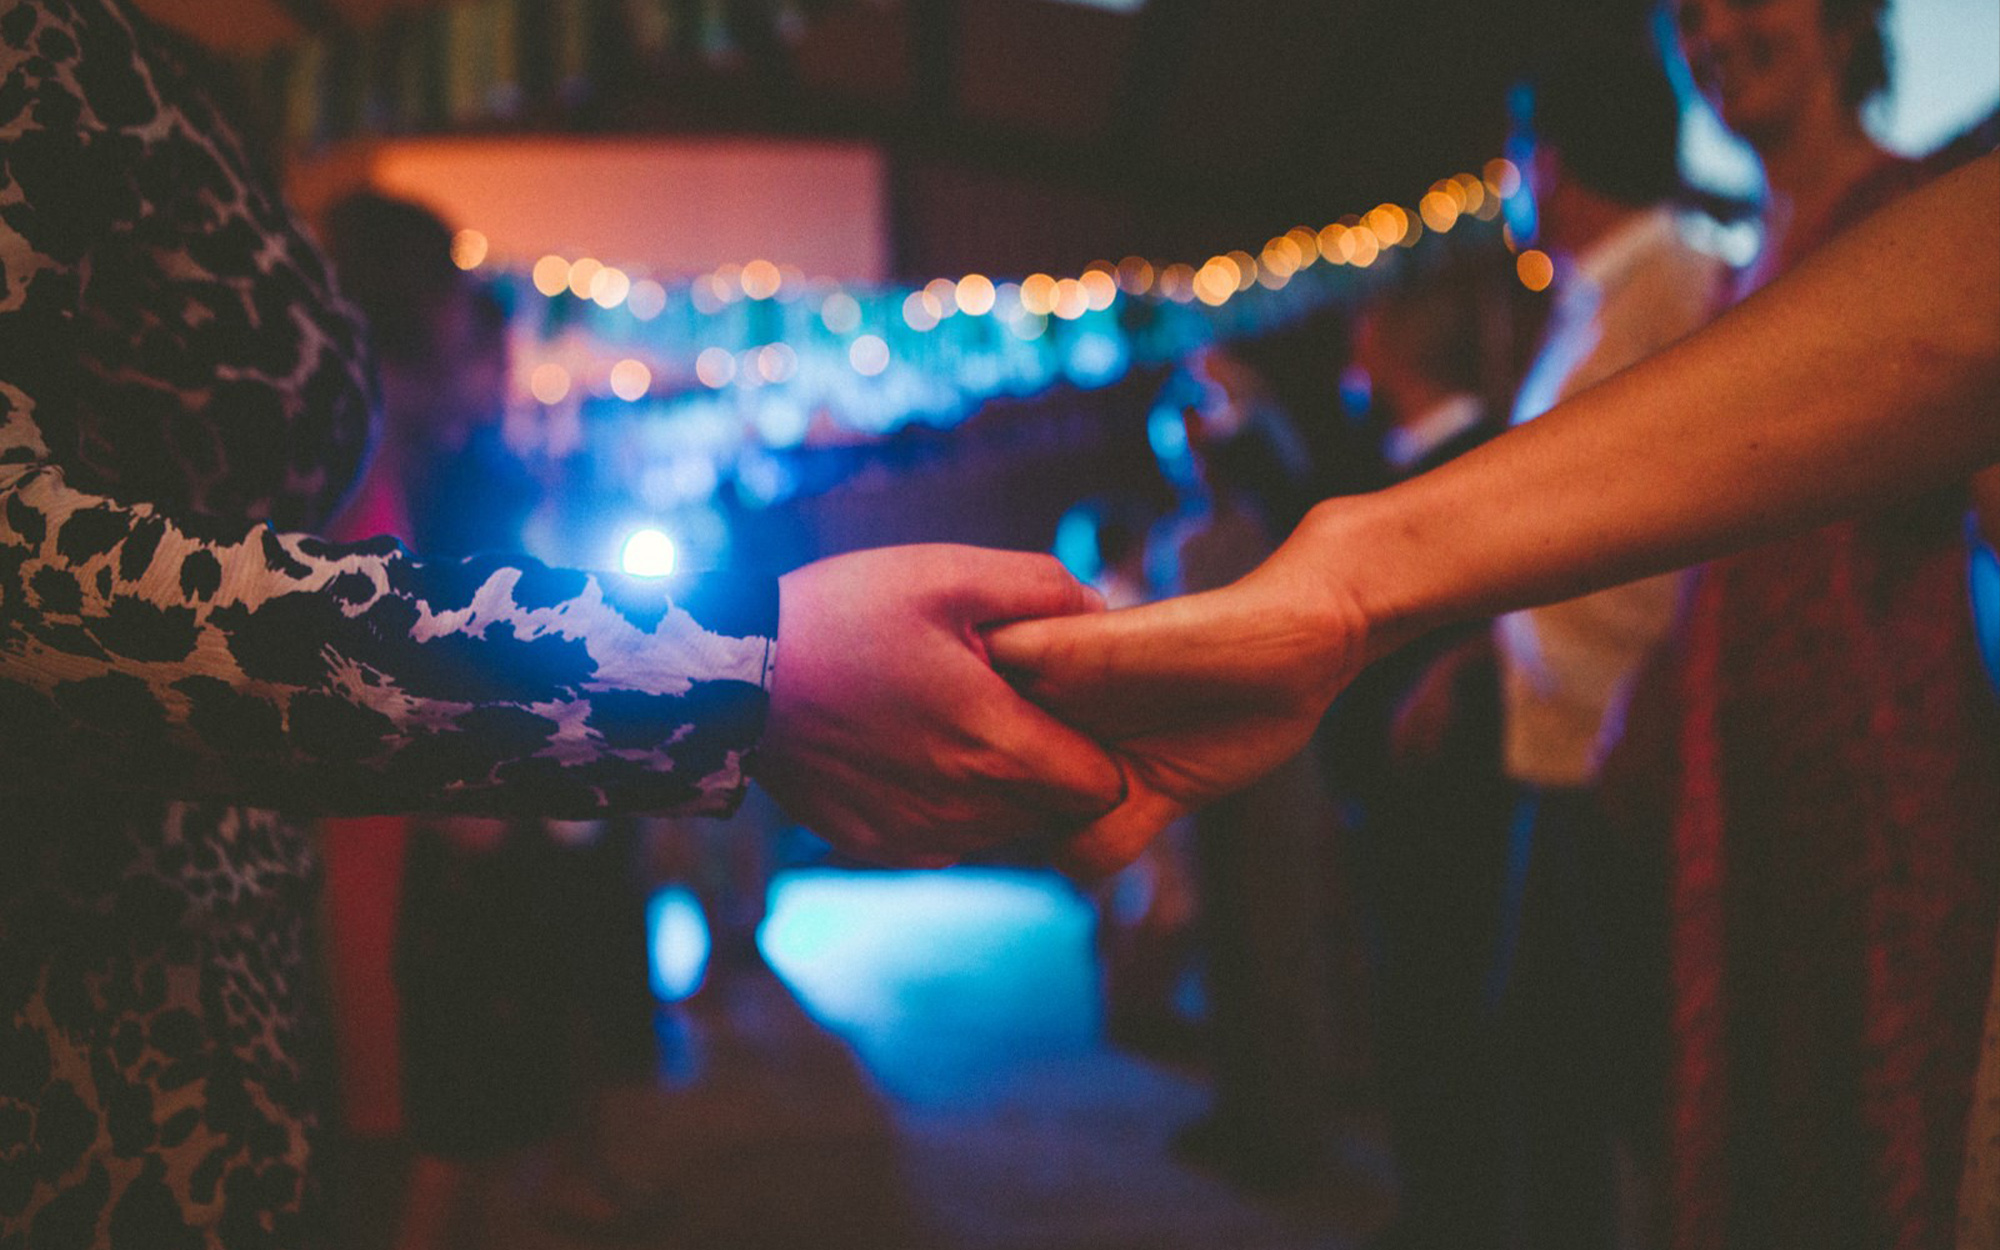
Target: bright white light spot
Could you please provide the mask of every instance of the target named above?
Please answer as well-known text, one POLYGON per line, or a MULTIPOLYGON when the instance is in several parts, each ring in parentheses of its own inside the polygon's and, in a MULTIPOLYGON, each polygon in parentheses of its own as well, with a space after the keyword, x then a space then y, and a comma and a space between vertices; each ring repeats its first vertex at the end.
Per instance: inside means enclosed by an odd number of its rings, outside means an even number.
POLYGON ((711 946, 709 932, 695 896, 686 887, 670 886, 656 893, 648 904, 652 983, 655 996, 665 1001, 677 1001, 688 997, 700 984, 711 946))
POLYGON ((622 549, 620 563, 624 572, 633 576, 660 577, 671 575, 676 567, 677 555, 673 541, 664 531, 649 527, 637 530, 628 537, 622 549))

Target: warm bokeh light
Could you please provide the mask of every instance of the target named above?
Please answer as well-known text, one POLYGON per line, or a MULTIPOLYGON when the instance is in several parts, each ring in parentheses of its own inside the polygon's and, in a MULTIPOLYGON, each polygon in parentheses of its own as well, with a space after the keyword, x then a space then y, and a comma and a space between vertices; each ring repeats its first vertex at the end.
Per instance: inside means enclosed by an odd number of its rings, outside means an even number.
POLYGON ((620 361, 612 367, 609 377, 610 389, 615 396, 628 402, 637 400, 645 396, 651 389, 652 377, 650 369, 641 361, 629 358, 620 361))
POLYGON ((732 353, 718 345, 704 349, 698 356, 695 365, 697 378, 705 385, 713 389, 719 389, 729 384, 736 374, 736 360, 732 353))
POLYGON ((939 319, 936 301, 926 291, 911 291, 902 302, 902 316, 907 325, 919 332, 928 332, 938 325, 939 319))
POLYGON ((532 395, 542 404, 551 405, 558 403, 570 392, 571 380, 568 371, 559 364, 548 362, 535 368, 530 377, 529 388, 532 395))
POLYGON ((743 293, 750 298, 760 300, 769 299, 779 293, 783 280, 779 268, 770 261, 758 259, 744 266, 737 280, 743 293))
POLYGON ((1108 269, 1089 269, 1078 280, 1084 290, 1089 310, 1102 311, 1109 308, 1116 299, 1118 292, 1117 282, 1108 269))
POLYGON ((863 376, 876 376, 885 371, 890 361, 890 352, 887 343, 877 335, 865 334, 856 338, 849 348, 849 360, 852 367, 863 376))
POLYGON ((929 304, 940 320, 947 319, 959 312, 956 293, 956 282, 947 278, 935 278, 925 284, 923 290, 929 300, 929 304))
POLYGON ((733 263, 721 265, 714 273, 713 289, 718 298, 725 303, 732 303, 742 295, 742 282, 744 267, 733 263))
POLYGON ((757 354, 757 371, 764 380, 775 384, 789 381, 796 374, 798 361, 795 350, 785 343, 772 343, 762 348, 757 354))
POLYGON ((852 333, 859 328, 862 318, 862 311, 858 301, 851 295, 843 291, 836 291, 829 294, 822 303, 820 313, 821 320, 829 331, 837 335, 844 335, 852 333))
POLYGON ((537 290, 545 296, 554 297, 569 287, 570 265, 564 258, 551 254, 544 256, 536 262, 531 273, 532 280, 537 290))
POLYGON ((991 312, 996 300, 996 288, 990 279, 977 273, 964 276, 955 285, 953 294, 957 308, 968 315, 981 316, 991 312))
POLYGON ((1193 290, 1196 297, 1209 306, 1219 306, 1236 293, 1242 272, 1235 262, 1227 256, 1212 257, 1193 277, 1193 290))
POLYGON ((1326 226, 1316 235, 1318 247, 1323 257, 1333 264, 1346 264, 1352 260, 1355 248, 1350 229, 1346 224, 1334 223, 1326 226))
POLYGON ((1364 225, 1373 233, 1380 247, 1393 246, 1401 242, 1409 227, 1409 218, 1407 213, 1397 205, 1390 203, 1383 203, 1368 213, 1364 219, 1364 225))
POLYGON ((1320 250, 1318 244, 1318 233, 1308 228, 1301 226, 1288 231, 1285 236, 1299 249, 1300 257, 1299 268, 1309 268, 1320 259, 1320 250))
POLYGON ((1057 317, 1066 320, 1076 320, 1089 310, 1090 304, 1088 292, 1079 279, 1065 278, 1056 282, 1051 301, 1051 311, 1057 317))
POLYGON ((1236 290, 1239 292, 1247 290, 1257 281, 1258 262, 1246 252, 1241 250, 1232 250, 1226 254, 1226 258, 1236 266, 1237 274, 1236 290))
POLYGON ((1267 242, 1258 258, 1260 269, 1274 272, 1287 279, 1302 266, 1302 252, 1298 243, 1288 235, 1275 237, 1267 242))
POLYGON ((486 235, 476 230, 467 228, 458 230, 451 239, 450 252, 452 262, 462 270, 472 270, 482 264, 488 255, 489 245, 486 235))
POLYGON ((1542 291, 1550 285, 1554 275, 1554 267, 1551 258, 1539 249, 1529 249, 1520 253, 1516 259, 1517 274, 1523 285, 1532 291, 1542 291))
POLYGON ((1352 249, 1347 260, 1354 266, 1364 268, 1370 266, 1376 259, 1383 245, 1371 229, 1365 226, 1357 226, 1349 229, 1345 237, 1352 249))
POLYGON ((665 289, 660 283, 650 279, 642 279, 632 285, 626 304, 630 312, 641 321, 649 321, 657 317, 664 310, 667 300, 665 289))
POLYGON ((1422 220, 1429 229, 1440 233, 1450 231, 1456 223, 1460 212, 1459 206, 1449 194, 1441 189, 1428 192, 1419 203, 1419 212, 1422 220))
POLYGON ((1160 293, 1174 302, 1184 304, 1195 298, 1193 285, 1196 272, 1192 265, 1175 261, 1161 270, 1158 281, 1160 293))
POLYGON ((592 257, 585 257, 576 261, 570 266, 568 288, 578 299, 589 299, 592 284, 603 267, 602 263, 592 257))
POLYGON ((1057 280, 1047 274, 1035 273, 1022 280, 1020 297, 1023 308, 1029 313, 1046 316, 1052 311, 1057 280))
POLYGON ((1487 187, 1496 195, 1502 198, 1512 197, 1520 189, 1521 177, 1518 167, 1512 161, 1502 158, 1495 158, 1484 165, 1482 172, 1487 187))
POLYGON ((1143 257, 1134 255, 1123 258, 1118 264, 1115 276, 1120 289, 1131 295, 1143 295, 1152 288, 1155 278, 1155 267, 1143 257))
POLYGON ((600 306, 608 309, 616 307, 628 297, 632 282, 623 271, 614 267, 604 267, 593 278, 590 288, 590 298, 600 306))
POLYGON ((1464 211, 1475 215, 1479 214, 1490 197, 1484 183, 1481 179, 1470 174, 1462 173, 1453 177, 1447 184, 1460 188, 1465 198, 1464 211))

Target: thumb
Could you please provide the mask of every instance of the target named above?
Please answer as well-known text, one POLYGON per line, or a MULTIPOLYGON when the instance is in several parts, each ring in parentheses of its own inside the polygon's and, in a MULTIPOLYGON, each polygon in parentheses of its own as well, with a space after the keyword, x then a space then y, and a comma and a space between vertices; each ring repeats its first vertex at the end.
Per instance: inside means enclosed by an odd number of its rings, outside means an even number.
POLYGON ((1158 792, 1141 786, 1132 787, 1125 801, 1074 836, 1057 850, 1053 858, 1058 869, 1083 884, 1095 884, 1129 865, 1168 825, 1186 813, 1182 806, 1158 792))

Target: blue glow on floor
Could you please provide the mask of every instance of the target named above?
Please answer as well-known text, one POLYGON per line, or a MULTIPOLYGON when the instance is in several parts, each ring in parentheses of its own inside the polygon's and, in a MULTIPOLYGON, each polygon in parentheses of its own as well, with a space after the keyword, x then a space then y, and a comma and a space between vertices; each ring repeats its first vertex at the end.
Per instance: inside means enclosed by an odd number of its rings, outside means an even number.
POLYGON ((955 869, 942 872, 855 872, 816 870, 781 875, 773 887, 769 917, 759 935, 767 961, 815 1019, 847 1039, 877 1076, 918 1094, 977 1056, 1073 1053, 1096 1046, 1098 1033, 1091 908, 1069 884, 1050 873, 997 869, 955 869))

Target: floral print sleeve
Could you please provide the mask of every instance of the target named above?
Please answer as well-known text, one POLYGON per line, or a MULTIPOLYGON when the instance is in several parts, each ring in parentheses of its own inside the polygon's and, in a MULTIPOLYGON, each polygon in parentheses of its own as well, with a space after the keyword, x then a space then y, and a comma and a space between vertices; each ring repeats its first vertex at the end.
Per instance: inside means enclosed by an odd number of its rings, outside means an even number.
POLYGON ((330 812, 441 809, 582 816, 613 810, 724 811, 733 805, 766 708, 777 616, 775 583, 766 578, 684 588, 548 568, 520 558, 426 564, 387 540, 339 546, 294 531, 322 521, 363 460, 372 386, 356 324, 296 221, 253 175, 238 142, 141 23, 101 0, 15 5, 0 15, 0 754, 10 790, 78 786, 330 812))

